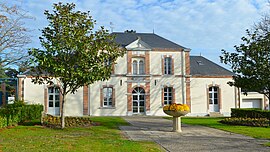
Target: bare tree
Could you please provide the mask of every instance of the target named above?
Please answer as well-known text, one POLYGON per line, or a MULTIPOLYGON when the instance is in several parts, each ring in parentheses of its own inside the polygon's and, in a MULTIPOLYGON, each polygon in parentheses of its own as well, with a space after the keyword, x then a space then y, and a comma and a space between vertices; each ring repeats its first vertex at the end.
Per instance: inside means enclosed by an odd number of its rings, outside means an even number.
POLYGON ((20 6, 14 5, 10 6, 7 4, 0 2, 0 66, 4 67, 8 65, 15 64, 22 60, 23 59, 28 56, 27 52, 28 52, 25 46, 31 42, 30 39, 29 30, 25 27, 25 23, 23 21, 26 19, 32 19, 31 17, 26 14, 28 13, 19 7, 20 6))

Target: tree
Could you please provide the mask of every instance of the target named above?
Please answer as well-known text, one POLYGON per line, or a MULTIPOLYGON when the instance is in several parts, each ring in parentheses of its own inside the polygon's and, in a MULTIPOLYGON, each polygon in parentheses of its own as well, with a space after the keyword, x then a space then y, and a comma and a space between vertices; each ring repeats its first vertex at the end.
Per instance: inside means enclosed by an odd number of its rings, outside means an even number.
POLYGON ((30 51, 30 55, 33 56, 33 60, 35 64, 35 68, 38 74, 33 80, 34 83, 60 85, 60 92, 63 97, 61 115, 61 128, 65 127, 64 118, 65 120, 65 104, 67 93, 75 93, 80 87, 94 83, 96 81, 109 79, 112 71, 112 63, 115 63, 117 58, 124 55, 126 49, 122 49, 113 41, 113 37, 102 26, 98 31, 93 31, 96 21, 94 21, 88 12, 75 11, 75 4, 71 3, 64 4, 59 3, 57 4, 53 4, 53 13, 51 13, 46 9, 45 14, 50 24, 42 30, 42 35, 40 38, 41 46, 43 46, 44 50, 35 48, 30 51))
POLYGON ((266 32, 262 33, 261 29, 257 29, 253 32, 247 31, 247 36, 242 38, 243 43, 238 46, 235 46, 236 52, 232 53, 222 50, 222 56, 220 57, 222 62, 229 65, 233 69, 231 70, 236 74, 232 77, 234 81, 228 82, 229 85, 239 87, 247 94, 248 91, 254 91, 263 94, 267 97, 269 102, 270 96, 270 56, 270 33, 266 32))
POLYGON ((11 64, 15 64, 23 59, 28 56, 26 47, 25 46, 31 42, 30 40, 29 31, 24 25, 24 20, 27 19, 31 19, 30 15, 29 17, 26 12, 16 5, 9 6, 4 3, 0 2, 0 66, 5 67, 11 64))

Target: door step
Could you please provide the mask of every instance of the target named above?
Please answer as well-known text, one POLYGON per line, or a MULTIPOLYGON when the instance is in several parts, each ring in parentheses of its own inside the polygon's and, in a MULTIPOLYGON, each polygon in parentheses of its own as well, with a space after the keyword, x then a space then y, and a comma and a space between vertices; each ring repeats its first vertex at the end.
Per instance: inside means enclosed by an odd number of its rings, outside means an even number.
POLYGON ((210 112, 209 115, 211 117, 224 117, 224 115, 219 112, 210 112))

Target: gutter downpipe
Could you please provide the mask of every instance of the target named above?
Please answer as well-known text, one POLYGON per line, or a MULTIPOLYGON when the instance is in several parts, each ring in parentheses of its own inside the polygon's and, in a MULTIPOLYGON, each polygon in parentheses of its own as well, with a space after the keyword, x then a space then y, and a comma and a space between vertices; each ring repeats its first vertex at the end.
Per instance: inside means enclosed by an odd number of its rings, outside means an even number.
POLYGON ((184 64, 184 50, 185 50, 184 48, 181 52, 181 69, 182 77, 181 81, 182 89, 182 103, 185 104, 186 104, 185 89, 185 83, 184 85, 185 79, 184 64))

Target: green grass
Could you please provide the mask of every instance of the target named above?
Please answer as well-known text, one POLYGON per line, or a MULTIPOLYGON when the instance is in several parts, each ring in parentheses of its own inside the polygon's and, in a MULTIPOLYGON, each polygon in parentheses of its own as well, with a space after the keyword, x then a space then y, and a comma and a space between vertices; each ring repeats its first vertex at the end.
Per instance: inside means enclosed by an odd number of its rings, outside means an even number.
MULTIPOLYGON (((270 128, 262 127, 258 127, 240 126, 236 126, 223 124, 219 122, 219 121, 223 119, 223 118, 196 117, 184 117, 181 119, 184 124, 195 125, 200 125, 214 128, 222 130, 240 134, 256 138, 261 139, 270 139, 270 128)), ((265 144, 266 146, 270 146, 270 142, 265 144)))
POLYGON ((223 120, 222 119, 224 118, 213 118, 203 117, 199 118, 195 117, 193 118, 187 117, 183 117, 182 120, 183 123, 193 125, 201 125, 219 129, 227 131, 245 135, 250 136, 256 138, 266 139, 270 139, 270 128, 262 127, 258 127, 240 126, 236 126, 223 124, 217 121, 223 120))
POLYGON ((22 152, 25 151, 29 152, 34 151, 71 151, 82 152, 86 151, 89 152, 93 151, 95 152, 104 151, 109 152, 118 151, 116 152, 137 151, 145 152, 152 151, 163 151, 158 145, 153 142, 141 142, 131 141, 125 138, 124 136, 118 128, 118 126, 123 125, 127 125, 129 124, 119 117, 94 117, 91 119, 95 122, 99 122, 101 126, 96 126, 85 128, 77 128, 55 129, 45 128, 41 126, 18 126, 13 128, 0 130, 0 151, 18 151, 22 152))

